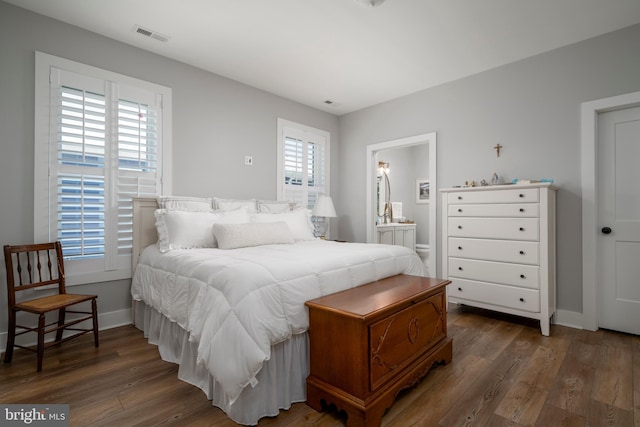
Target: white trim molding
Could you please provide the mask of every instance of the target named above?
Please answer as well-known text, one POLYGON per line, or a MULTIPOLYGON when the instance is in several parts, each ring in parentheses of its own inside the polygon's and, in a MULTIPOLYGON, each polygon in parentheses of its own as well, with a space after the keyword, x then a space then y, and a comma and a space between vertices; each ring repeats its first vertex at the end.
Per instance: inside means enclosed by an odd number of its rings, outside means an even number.
POLYGON ((437 273, 437 187, 437 170, 436 131, 431 133, 423 134, 379 143, 369 144, 366 148, 366 158, 367 160, 366 169, 366 237, 368 244, 376 241, 374 230, 374 226, 376 223, 376 212, 373 208, 374 204, 376 183, 376 156, 379 151, 391 148, 407 147, 425 143, 429 143, 429 174, 431 197, 429 209, 430 222, 429 227, 429 235, 431 251, 429 266, 429 270, 434 277, 437 273))

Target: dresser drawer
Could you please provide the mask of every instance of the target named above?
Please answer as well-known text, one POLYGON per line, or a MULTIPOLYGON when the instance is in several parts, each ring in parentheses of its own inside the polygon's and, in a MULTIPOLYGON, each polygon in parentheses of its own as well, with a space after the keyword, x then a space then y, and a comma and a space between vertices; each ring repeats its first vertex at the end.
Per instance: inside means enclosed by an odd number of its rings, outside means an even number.
POLYGON ((539 190, 535 188, 523 188, 521 189, 495 190, 493 191, 464 191, 448 193, 448 204, 467 204, 490 203, 535 203, 539 202, 539 190))
POLYGON ((448 256, 486 260, 534 265, 539 265, 539 243, 528 241, 495 240, 485 239, 454 238, 448 238, 448 256))
POLYGON ((369 329, 370 355, 370 387, 373 392, 393 377, 399 371, 429 349, 440 340, 446 338, 446 324, 442 321, 446 318, 444 314, 445 294, 442 292, 419 302, 397 313, 370 325, 369 329))
POLYGON ((454 237, 464 237, 515 240, 520 240, 539 241, 539 220, 535 218, 480 218, 448 217, 448 235, 454 237))
POLYGON ((505 263, 458 258, 451 257, 449 260, 449 276, 452 278, 462 278, 476 280, 486 282, 493 282, 501 284, 510 285, 535 289, 539 289, 539 268, 535 266, 519 264, 505 263))
POLYGON ((529 217, 534 218, 539 217, 539 204, 517 204, 473 204, 465 205, 457 204, 448 206, 448 215, 451 217, 512 217, 516 218, 521 217, 529 217))
POLYGON ((478 301, 476 302, 536 313, 540 311, 540 298, 538 290, 528 289, 462 279, 452 278, 452 282, 448 287, 448 294, 453 300, 463 302, 468 299, 470 305, 473 305, 473 301, 478 301))

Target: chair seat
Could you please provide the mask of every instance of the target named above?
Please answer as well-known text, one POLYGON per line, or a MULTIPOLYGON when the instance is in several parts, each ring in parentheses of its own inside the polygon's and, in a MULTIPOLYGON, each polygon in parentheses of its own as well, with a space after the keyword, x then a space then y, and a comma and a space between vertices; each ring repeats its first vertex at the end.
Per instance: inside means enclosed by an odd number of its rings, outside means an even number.
POLYGON ((92 295, 68 294, 58 294, 32 300, 16 303, 15 306, 18 309, 33 313, 44 313, 56 310, 75 304, 86 301, 90 301, 98 296, 92 295))

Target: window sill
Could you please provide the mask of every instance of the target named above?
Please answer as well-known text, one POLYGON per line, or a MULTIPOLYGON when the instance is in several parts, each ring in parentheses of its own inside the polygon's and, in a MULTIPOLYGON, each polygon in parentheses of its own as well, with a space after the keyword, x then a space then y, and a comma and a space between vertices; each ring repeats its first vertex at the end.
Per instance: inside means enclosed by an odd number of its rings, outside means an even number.
POLYGON ((116 270, 98 273, 75 273, 66 272, 66 286, 74 286, 95 283, 107 282, 126 279, 131 279, 132 275, 130 269, 124 269, 120 270, 116 270))

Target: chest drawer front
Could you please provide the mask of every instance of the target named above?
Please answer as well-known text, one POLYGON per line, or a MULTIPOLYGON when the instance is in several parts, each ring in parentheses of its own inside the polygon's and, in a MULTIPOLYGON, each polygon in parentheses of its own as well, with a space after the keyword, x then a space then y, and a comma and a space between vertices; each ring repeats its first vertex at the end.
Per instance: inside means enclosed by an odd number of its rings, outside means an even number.
POLYGON ((456 258, 451 257, 449 260, 449 277, 454 278, 462 278, 523 287, 535 289, 539 289, 539 268, 535 266, 519 264, 503 263, 456 258))
POLYGON ((489 203, 535 203, 539 202, 539 190, 536 188, 523 188, 521 189, 514 189, 490 191, 464 191, 448 193, 448 204, 466 204, 489 203))
POLYGON ((448 206, 448 212, 449 216, 474 217, 533 217, 531 218, 539 217, 539 204, 517 204, 475 204, 465 205, 457 204, 448 206))
POLYGON ((369 326, 370 350, 370 381, 371 391, 375 390, 392 378, 402 369, 446 336, 445 293, 441 292, 369 326))
POLYGON ((464 237, 513 240, 518 240, 539 241, 539 220, 536 218, 476 218, 450 217, 448 220, 448 235, 454 237, 464 237))
POLYGON ((540 312, 540 299, 538 290, 501 285, 481 282, 463 279, 452 279, 452 283, 448 287, 448 294, 454 301, 463 300, 476 301, 482 303, 514 309, 526 311, 535 313, 540 312))
POLYGON ((477 259, 491 261, 517 263, 533 265, 539 265, 539 242, 480 239, 456 238, 448 238, 448 255, 453 257, 477 259))

